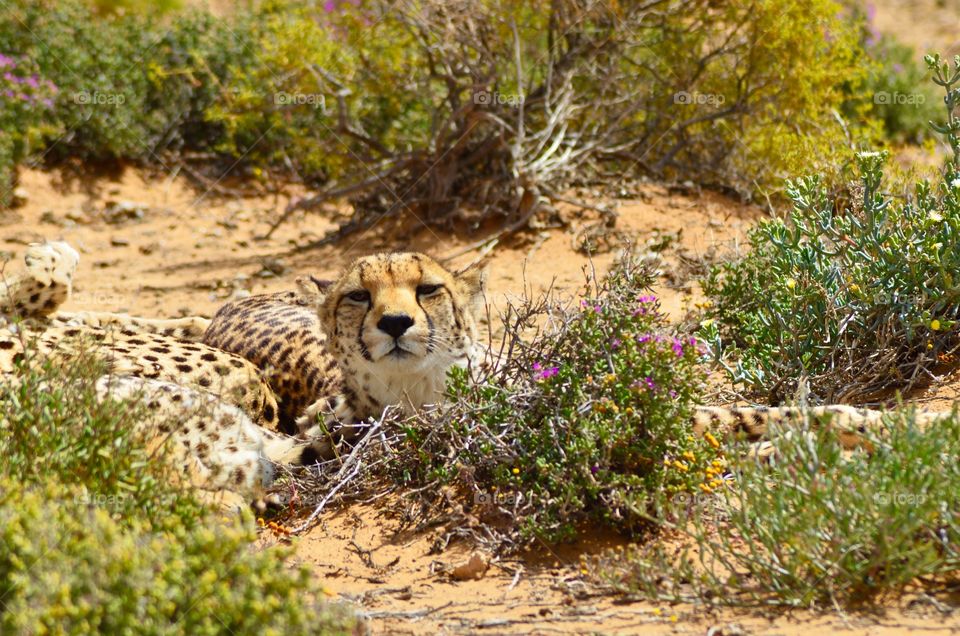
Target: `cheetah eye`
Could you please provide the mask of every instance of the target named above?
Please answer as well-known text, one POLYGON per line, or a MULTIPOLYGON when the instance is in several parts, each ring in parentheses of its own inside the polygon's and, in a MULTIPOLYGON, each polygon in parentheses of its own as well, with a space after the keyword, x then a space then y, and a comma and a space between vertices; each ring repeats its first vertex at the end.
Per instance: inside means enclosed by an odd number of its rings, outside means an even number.
POLYGON ((369 291, 365 290, 358 290, 350 293, 346 295, 349 300, 360 303, 370 302, 370 295, 369 291))
POLYGON ((439 292, 443 285, 437 284, 432 285, 421 285, 417 286, 416 291, 417 296, 429 296, 439 292))

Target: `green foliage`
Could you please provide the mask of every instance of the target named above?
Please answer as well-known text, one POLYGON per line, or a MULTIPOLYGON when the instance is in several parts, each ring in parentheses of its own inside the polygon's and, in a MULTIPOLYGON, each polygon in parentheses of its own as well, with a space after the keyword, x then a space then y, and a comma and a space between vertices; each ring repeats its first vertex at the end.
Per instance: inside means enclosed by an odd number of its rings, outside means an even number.
MULTIPOLYGON (((714 343, 733 380, 774 401, 790 396, 804 377, 815 396, 830 401, 864 399, 890 388, 912 386, 957 345, 954 325, 960 313, 960 295, 954 278, 960 269, 960 172, 950 163, 940 183, 918 182, 912 196, 892 198, 883 191, 882 168, 886 153, 869 152, 858 155, 862 183, 848 207, 830 200, 820 177, 806 177, 788 183, 787 193, 795 206, 788 219, 763 222, 749 234, 751 252, 742 259, 713 268, 703 285, 713 302, 703 335, 714 343)), ((936 128, 949 137, 957 157, 960 149, 955 133, 960 127, 948 102, 949 122, 936 128)), ((943 69, 937 79, 956 100, 952 87, 958 80, 943 69)), ((928 58, 931 68, 939 69, 939 58, 928 58)))
POLYGON ((53 99, 58 89, 53 83, 42 76, 35 62, 28 58, 3 55, 0 50, 0 206, 7 204, 15 179, 13 168, 57 132, 56 125, 49 122, 50 114, 54 106, 53 99))
POLYGON ((97 400, 95 381, 103 369, 84 357, 66 366, 20 367, 13 376, 0 376, 0 556, 0 634, 66 633, 275 634, 322 634, 351 633, 353 622, 345 610, 323 604, 306 570, 288 571, 286 550, 251 551, 250 544, 255 537, 250 520, 219 521, 190 494, 172 485, 173 469, 165 464, 162 450, 147 452, 134 427, 148 412, 139 405, 97 400))
POLYGON ((104 509, 83 503, 84 491, 52 481, 31 487, 6 476, 0 479, 0 630, 4 634, 62 633, 67 634, 167 633, 172 634, 349 634, 353 623, 344 610, 321 604, 304 568, 291 573, 284 563, 290 552, 285 550, 250 551, 254 532, 237 524, 175 528, 159 533, 136 518, 119 523, 104 509))
POLYGON ((74 156, 100 160, 121 158, 157 162, 165 148, 179 148, 188 136, 193 148, 204 148, 207 140, 220 136, 219 128, 204 124, 204 113, 218 93, 218 76, 225 73, 226 60, 241 57, 241 52, 231 44, 229 33, 209 14, 189 12, 178 16, 172 27, 150 13, 133 12, 99 17, 82 1, 14 0, 0 14, 0 39, 7 51, 34 61, 41 75, 59 87, 55 107, 43 121, 63 132, 50 152, 52 158, 74 156))
MULTIPOLYGON (((392 473, 402 481, 416 486, 453 487, 474 503, 474 513, 491 521, 511 540, 570 538, 582 521, 595 520, 626 532, 639 530, 652 511, 651 493, 698 491, 705 470, 716 457, 714 449, 705 439, 695 439, 689 430, 693 399, 702 382, 697 342, 668 335, 656 299, 641 292, 651 279, 627 261, 593 292, 579 312, 553 316, 556 326, 519 350, 495 375, 477 384, 468 382, 465 371, 454 375, 451 408, 440 416, 407 426, 404 450, 393 457, 392 473)), ((532 320, 528 307, 519 314, 532 320)))
POLYGON ((873 102, 871 116, 883 122, 885 137, 891 141, 920 143, 930 135, 929 122, 939 117, 940 100, 928 82, 920 56, 911 48, 888 36, 884 36, 877 39, 866 51, 877 62, 869 74, 863 94, 873 102))
POLYGON ((770 466, 744 452, 731 465, 732 476, 716 496, 666 505, 665 517, 672 516, 684 547, 651 545, 602 556, 589 564, 595 575, 619 588, 670 599, 708 599, 719 604, 773 604, 803 607, 861 603, 900 589, 922 576, 931 581, 954 576, 960 567, 960 467, 951 459, 960 449, 960 423, 955 415, 924 430, 914 423, 914 412, 886 416, 883 433, 871 439, 872 452, 845 453, 835 435, 822 426, 816 431, 801 424, 773 435, 776 458, 770 466))

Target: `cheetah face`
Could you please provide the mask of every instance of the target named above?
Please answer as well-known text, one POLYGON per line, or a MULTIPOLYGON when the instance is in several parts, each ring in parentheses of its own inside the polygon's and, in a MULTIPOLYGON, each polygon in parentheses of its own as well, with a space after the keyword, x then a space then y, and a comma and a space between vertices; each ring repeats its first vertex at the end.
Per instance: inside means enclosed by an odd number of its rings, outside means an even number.
POLYGON ((442 389, 448 369, 454 364, 467 365, 477 344, 477 314, 482 303, 483 273, 479 270, 470 270, 456 274, 449 272, 427 256, 415 253, 393 253, 364 257, 355 262, 328 290, 319 311, 331 352, 337 359, 346 377, 357 379, 356 391, 370 394, 380 403, 403 402, 404 394, 414 402, 427 399, 426 394, 442 389))

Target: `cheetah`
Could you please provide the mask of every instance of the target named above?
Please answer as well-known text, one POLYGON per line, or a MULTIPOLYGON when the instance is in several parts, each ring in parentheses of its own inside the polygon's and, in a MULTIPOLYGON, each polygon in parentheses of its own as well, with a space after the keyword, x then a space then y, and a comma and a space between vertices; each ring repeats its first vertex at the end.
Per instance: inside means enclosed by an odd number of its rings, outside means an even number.
POLYGON ((226 304, 215 314, 202 342, 240 355, 255 363, 267 376, 280 405, 280 431, 315 439, 331 428, 380 417, 387 406, 396 406, 407 415, 441 399, 450 368, 481 364, 484 355, 477 328, 484 303, 485 270, 477 267, 453 273, 426 255, 418 253, 384 253, 359 258, 349 265, 334 283, 311 278, 299 279, 299 292, 257 295, 226 304))

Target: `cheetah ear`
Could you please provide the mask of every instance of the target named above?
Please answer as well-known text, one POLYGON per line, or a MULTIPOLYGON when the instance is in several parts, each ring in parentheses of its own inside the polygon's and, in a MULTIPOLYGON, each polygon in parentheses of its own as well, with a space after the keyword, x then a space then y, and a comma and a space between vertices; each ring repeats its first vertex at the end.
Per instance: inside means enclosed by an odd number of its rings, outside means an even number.
POLYGON ((324 301, 328 290, 334 281, 319 279, 311 275, 296 277, 296 282, 299 293, 308 304, 317 306, 321 305, 324 301))
POLYGON ((485 296, 488 273, 488 266, 484 263, 480 263, 469 267, 454 274, 455 279, 460 283, 468 297, 471 310, 475 313, 479 315, 485 306, 486 302, 485 296))

